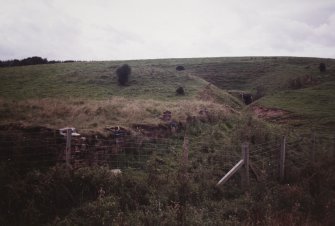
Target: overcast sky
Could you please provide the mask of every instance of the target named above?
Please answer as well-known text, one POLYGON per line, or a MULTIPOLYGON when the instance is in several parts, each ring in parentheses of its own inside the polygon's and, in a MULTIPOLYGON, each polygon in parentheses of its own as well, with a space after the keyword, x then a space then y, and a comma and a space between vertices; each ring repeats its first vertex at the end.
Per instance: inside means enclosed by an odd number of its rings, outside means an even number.
POLYGON ((0 0, 0 59, 24 58, 31 56, 41 56, 50 59, 64 60, 68 59, 81 60, 113 60, 163 58, 239 56, 303 56, 335 58, 335 0, 0 0))

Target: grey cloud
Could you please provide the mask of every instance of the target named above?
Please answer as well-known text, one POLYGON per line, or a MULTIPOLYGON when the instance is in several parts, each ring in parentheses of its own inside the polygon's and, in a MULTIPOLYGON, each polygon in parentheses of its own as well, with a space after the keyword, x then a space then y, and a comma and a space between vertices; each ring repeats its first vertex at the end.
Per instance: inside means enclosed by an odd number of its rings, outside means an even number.
POLYGON ((172 0, 164 2, 153 0, 144 0, 140 1, 130 0, 80 0, 5 0, 0 11, 0 59, 20 58, 37 55, 51 59, 61 59, 96 60, 183 57, 238 56, 249 55, 285 55, 327 57, 335 57, 335 2, 331 0, 316 1, 312 0, 285 0, 277 1, 261 0, 249 1, 241 0, 237 1, 229 0, 186 0, 182 1, 172 0))

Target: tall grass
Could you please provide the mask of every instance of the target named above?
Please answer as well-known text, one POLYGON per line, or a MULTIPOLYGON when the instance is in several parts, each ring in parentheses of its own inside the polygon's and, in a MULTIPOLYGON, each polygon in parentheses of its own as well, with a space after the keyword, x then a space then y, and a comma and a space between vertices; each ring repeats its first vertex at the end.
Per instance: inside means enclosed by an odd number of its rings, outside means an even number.
POLYGON ((160 117, 163 112, 168 110, 172 112, 172 116, 173 120, 184 122, 188 115, 198 116, 200 110, 205 109, 215 115, 219 115, 223 117, 237 111, 231 107, 213 102, 198 100, 159 101, 150 99, 146 100, 140 99, 129 99, 121 97, 115 97, 108 100, 93 100, 71 99, 67 100, 53 99, 33 99, 22 101, 11 101, 0 99, 0 120, 2 124, 9 123, 13 123, 17 122, 29 125, 42 125, 56 128, 66 126, 74 126, 78 128, 88 128, 96 130, 100 130, 108 125, 131 127, 132 124, 140 123, 149 124, 158 124, 162 122, 160 117))

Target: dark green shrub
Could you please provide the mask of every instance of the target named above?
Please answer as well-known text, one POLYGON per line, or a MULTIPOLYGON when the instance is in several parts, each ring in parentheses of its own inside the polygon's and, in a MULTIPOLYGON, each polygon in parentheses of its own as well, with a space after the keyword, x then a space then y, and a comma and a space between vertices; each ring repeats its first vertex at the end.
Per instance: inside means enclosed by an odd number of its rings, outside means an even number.
POLYGON ((129 65, 127 64, 125 64, 117 68, 116 72, 118 79, 118 81, 119 85, 124 86, 128 83, 129 77, 131 73, 131 69, 129 65))
POLYGON ((176 94, 179 95, 185 95, 185 92, 183 87, 178 87, 176 90, 176 94))
POLYGON ((179 71, 185 70, 184 66, 180 65, 176 67, 176 70, 179 71))
POLYGON ((320 63, 319 68, 320 72, 325 72, 326 71, 326 67, 325 63, 320 63))

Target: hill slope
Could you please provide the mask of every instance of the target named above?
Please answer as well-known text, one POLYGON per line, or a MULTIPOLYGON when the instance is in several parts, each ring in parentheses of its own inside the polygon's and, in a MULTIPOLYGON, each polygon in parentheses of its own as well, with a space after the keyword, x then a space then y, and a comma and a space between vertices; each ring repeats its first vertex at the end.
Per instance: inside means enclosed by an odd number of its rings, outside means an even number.
POLYGON ((67 125, 72 125, 77 127, 98 129, 107 125, 121 125, 127 127, 139 122, 143 123, 156 124, 160 123, 159 116, 166 110, 172 111, 174 120, 185 121, 187 115, 196 115, 202 109, 206 109, 215 114, 229 114, 241 108, 241 102, 227 93, 214 86, 208 86, 208 82, 194 75, 188 71, 176 71, 174 67, 167 64, 157 64, 153 65, 151 61, 132 61, 127 62, 132 68, 132 72, 128 86, 118 86, 115 71, 120 62, 85 62, 4 68, 0 68, 0 77, 2 81, 0 85, 0 98, 1 114, 0 119, 2 123, 19 122, 26 124, 42 125, 54 127, 59 127, 67 125), (178 96, 175 91, 180 86, 184 87, 186 95, 178 96))
POLYGON ((88 125, 99 125, 103 122, 107 123, 127 125, 138 120, 148 123, 159 123, 158 116, 165 110, 177 109, 174 106, 180 106, 175 114, 177 120, 185 120, 186 115, 196 112, 203 108, 210 108, 214 111, 226 109, 232 111, 241 109, 241 102, 226 92, 239 93, 244 92, 251 93, 259 98, 265 96, 251 105, 267 109, 281 109, 288 113, 284 115, 275 114, 275 121, 296 126, 318 127, 332 129, 334 125, 334 118, 335 112, 332 102, 334 97, 335 65, 335 60, 329 59, 288 57, 228 57, 222 58, 165 59, 126 61, 132 68, 132 74, 130 79, 129 86, 123 87, 118 86, 115 73, 116 67, 126 62, 113 61, 103 62, 82 62, 62 64, 44 65, 4 68, 0 68, 0 93, 2 109, 1 122, 18 121, 33 123, 42 123, 59 121, 52 126, 78 121, 75 125, 92 120, 88 125), (178 86, 183 86, 186 91, 186 96, 176 96, 175 91, 178 86), (321 62, 327 63, 327 71, 323 73, 319 71, 318 67, 321 62), (176 65, 183 65, 186 70, 182 71, 176 71, 176 65), (134 112, 131 116, 126 112, 134 112), (14 105, 8 101, 15 101, 14 105), (209 82, 213 85, 208 88, 209 82), (70 121, 64 120, 71 117, 70 121), (34 118, 40 118, 34 122, 34 118))
POLYGON ((295 133, 290 133, 276 125, 251 117, 252 112, 268 120, 307 128, 319 124, 333 132, 334 108, 332 101, 334 94, 334 60, 327 60, 328 71, 322 74, 316 69, 321 59, 299 58, 212 58, 208 59, 176 59, 133 61, 126 62, 134 69, 129 86, 121 87, 116 84, 115 67, 125 62, 91 62, 6 68, 0 69, 0 127, 1 133, 0 192, 3 199, 0 205, 0 221, 5 225, 64 225, 101 225, 105 224, 134 225, 241 225, 281 225, 334 225, 335 220, 333 216, 335 179, 334 175, 333 133, 328 133, 329 137, 305 136, 295 133), (250 152, 250 189, 242 188, 244 170, 233 176, 224 186, 216 184, 241 158, 241 144, 248 141, 250 152), (69 152, 74 169, 60 163, 64 160, 65 139, 54 130, 43 127, 59 128, 65 126, 75 126, 82 137, 74 137, 69 152), (261 84, 265 95, 247 107, 226 91, 234 90, 237 95, 241 92, 255 92, 261 84), (174 122, 189 122, 186 126, 162 135, 160 129, 166 128, 161 116, 165 110, 171 111, 174 122), (131 136, 120 135, 118 127, 104 135, 97 132, 110 125, 132 128, 135 124, 142 124, 154 130, 148 133, 139 125, 131 136), (284 182, 278 184, 279 152, 283 146, 282 134, 287 138, 284 182), (186 96, 175 96, 177 86, 185 86, 186 96), (12 122, 40 126, 23 128, 5 124, 12 122), (174 69, 178 65, 183 65, 187 70, 178 72, 174 69), (92 134, 82 128, 94 130, 92 134))
POLYGON ((236 94, 243 93, 251 93, 255 99, 262 98, 252 104, 250 109, 259 116, 274 122, 278 122, 305 129, 308 128, 333 130, 335 123, 335 111, 333 101, 335 97, 335 59, 329 59, 292 57, 234 57, 232 58, 185 59, 180 59, 178 62, 183 64, 189 72, 202 78, 225 90, 229 91, 236 94), (319 64, 322 62, 326 64, 327 69, 324 73, 319 71, 319 64), (258 114, 260 109, 261 114, 258 114))

